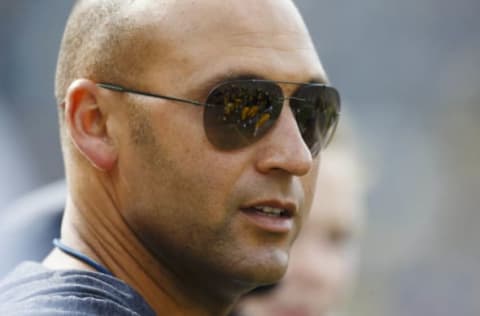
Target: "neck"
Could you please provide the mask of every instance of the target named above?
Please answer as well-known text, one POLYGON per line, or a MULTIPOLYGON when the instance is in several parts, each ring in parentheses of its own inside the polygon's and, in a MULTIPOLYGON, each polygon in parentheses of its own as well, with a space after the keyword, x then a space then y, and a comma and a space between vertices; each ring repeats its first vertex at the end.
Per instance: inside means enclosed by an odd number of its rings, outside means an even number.
MULTIPOLYGON (((224 296, 226 281, 216 287, 211 284, 191 284, 191 278, 179 275, 160 262, 142 243, 124 220, 116 208, 114 203, 106 193, 103 201, 83 201, 83 203, 74 203, 69 197, 66 207, 62 227, 61 239, 63 243, 85 254, 111 271, 113 275, 127 283, 139 293, 159 315, 226 315, 234 302, 242 292, 237 290, 234 295, 224 296)), ((56 249, 44 260, 44 265, 53 269, 76 269, 93 271, 92 267, 56 249)), ((231 289, 225 292, 232 293, 231 289)), ((97 190, 95 196, 99 196, 97 190)))

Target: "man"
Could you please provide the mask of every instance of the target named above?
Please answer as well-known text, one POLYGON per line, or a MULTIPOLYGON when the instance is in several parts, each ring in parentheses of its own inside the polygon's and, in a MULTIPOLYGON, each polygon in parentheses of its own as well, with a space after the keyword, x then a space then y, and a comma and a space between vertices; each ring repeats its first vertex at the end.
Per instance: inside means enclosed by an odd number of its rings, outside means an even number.
POLYGON ((302 19, 292 2, 287 0, 254 1, 213 0, 209 1, 165 0, 107 1, 83 0, 76 4, 67 24, 60 52, 56 80, 56 94, 60 108, 60 126, 69 195, 62 225, 61 239, 55 242, 56 248, 41 264, 22 265, 6 279, 1 288, 5 309, 21 314, 70 315, 222 315, 227 313, 239 296, 257 286, 277 281, 286 271, 289 250, 310 207, 319 161, 319 150, 325 147, 335 127, 339 110, 339 98, 335 89, 324 85, 327 79, 302 19))
MULTIPOLYGON (((291 250, 291 258, 286 275, 276 286, 262 287, 248 294, 241 300, 236 309, 237 315, 256 316, 291 316, 295 315, 312 316, 322 316, 331 315, 345 296, 351 284, 358 257, 358 239, 362 229, 367 183, 359 158, 346 135, 340 123, 339 133, 325 153, 317 182, 316 192, 309 217, 291 250)), ((342 117, 342 123, 346 122, 342 117)))

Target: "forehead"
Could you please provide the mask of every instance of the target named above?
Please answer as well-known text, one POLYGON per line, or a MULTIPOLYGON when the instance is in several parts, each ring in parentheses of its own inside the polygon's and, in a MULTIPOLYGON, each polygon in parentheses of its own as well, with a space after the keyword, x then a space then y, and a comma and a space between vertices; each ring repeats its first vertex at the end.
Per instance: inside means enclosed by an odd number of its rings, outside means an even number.
POLYGON ((154 28, 146 35, 156 44, 151 46, 154 51, 150 54, 151 76, 157 77, 168 72, 173 77, 197 82, 228 73, 233 76, 237 74, 257 74, 262 77, 276 80, 309 81, 313 79, 325 81, 325 75, 303 20, 292 2, 287 0, 243 1, 222 0, 202 1, 178 1, 167 1, 144 14, 154 28))
POLYGON ((164 28, 178 36, 211 32, 218 34, 241 35, 250 35, 247 33, 276 33, 279 29, 295 33, 307 30, 297 9, 290 0, 244 0, 240 1, 228 0, 149 0, 138 1, 126 8, 134 16, 138 17, 146 23, 152 23, 164 28))

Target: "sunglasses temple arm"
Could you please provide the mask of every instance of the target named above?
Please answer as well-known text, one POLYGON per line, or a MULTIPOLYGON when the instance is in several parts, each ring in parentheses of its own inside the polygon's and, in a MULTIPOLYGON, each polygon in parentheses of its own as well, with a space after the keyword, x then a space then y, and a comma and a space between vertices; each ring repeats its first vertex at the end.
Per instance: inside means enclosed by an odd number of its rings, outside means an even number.
POLYGON ((124 93, 130 93, 144 96, 158 98, 179 102, 186 103, 198 106, 210 106, 207 104, 205 104, 197 101, 178 98, 176 97, 167 96, 156 94, 134 90, 128 89, 121 86, 116 85, 107 83, 97 83, 97 87, 98 86, 102 88, 114 91, 124 93))

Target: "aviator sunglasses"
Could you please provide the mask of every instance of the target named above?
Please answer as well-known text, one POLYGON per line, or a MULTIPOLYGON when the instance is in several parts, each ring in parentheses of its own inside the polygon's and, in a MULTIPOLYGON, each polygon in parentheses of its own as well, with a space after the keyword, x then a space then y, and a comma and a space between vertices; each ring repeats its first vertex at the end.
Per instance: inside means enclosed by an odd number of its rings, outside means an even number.
POLYGON ((260 79, 239 79, 224 82, 219 84, 212 89, 208 95, 205 102, 196 101, 135 90, 118 85, 104 82, 96 84, 100 87, 118 92, 129 93, 179 102, 205 107, 204 112, 204 128, 208 139, 212 145, 221 150, 233 150, 245 147, 257 141, 269 131, 276 123, 281 113, 284 101, 288 100, 304 142, 308 147, 313 157, 317 156, 320 150, 325 148, 331 140, 337 125, 340 111, 340 96, 335 88, 319 83, 302 83, 264 80, 260 79), (295 85, 299 86, 292 96, 285 97, 279 84, 295 85))

